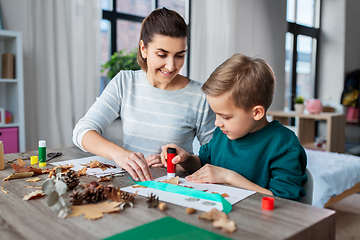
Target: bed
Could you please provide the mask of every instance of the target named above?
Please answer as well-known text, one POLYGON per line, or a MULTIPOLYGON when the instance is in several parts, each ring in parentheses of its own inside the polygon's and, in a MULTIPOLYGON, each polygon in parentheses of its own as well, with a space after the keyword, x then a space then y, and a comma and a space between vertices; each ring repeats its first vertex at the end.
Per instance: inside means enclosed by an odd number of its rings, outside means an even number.
POLYGON ((346 154, 341 154, 337 153, 306 149, 308 161, 307 167, 311 173, 314 181, 313 192, 313 198, 312 205, 323 208, 323 207, 327 207, 355 193, 360 192, 360 157, 346 154))

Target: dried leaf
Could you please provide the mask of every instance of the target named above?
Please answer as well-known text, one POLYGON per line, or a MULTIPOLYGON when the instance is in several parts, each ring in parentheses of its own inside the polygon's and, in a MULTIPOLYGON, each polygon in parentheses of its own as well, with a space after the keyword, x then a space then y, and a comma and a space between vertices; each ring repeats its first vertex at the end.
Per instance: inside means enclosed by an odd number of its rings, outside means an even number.
POLYGON ((132 185, 132 188, 148 188, 146 186, 138 185, 132 185))
POLYGON ((95 160, 96 161, 90 161, 89 167, 91 168, 95 168, 100 167, 100 165, 99 161, 95 160))
POLYGON ((20 167, 23 167, 26 163, 20 158, 19 159, 18 157, 17 162, 20 167))
POLYGON ((210 221, 219 220, 217 219, 223 218, 228 219, 227 215, 225 213, 214 208, 211 211, 203 213, 203 214, 199 216, 199 218, 204 219, 210 221))
POLYGON ((167 183, 175 185, 178 185, 179 183, 179 176, 176 176, 176 177, 168 179, 166 179, 162 181, 159 182, 162 182, 167 183))
MULTIPOLYGON (((220 194, 223 198, 224 197, 228 197, 230 196, 226 193, 222 193, 224 194, 220 194)), ((218 194, 219 194, 218 192, 213 192, 211 193, 218 194)))
POLYGON ((33 192, 32 192, 29 194, 25 194, 23 198, 23 200, 29 201, 28 200, 40 197, 45 196, 45 195, 42 190, 37 190, 33 192))
POLYGON ((219 219, 214 221, 212 225, 217 228, 221 228, 224 231, 229 233, 233 233, 236 229, 235 222, 226 218, 221 218, 219 219))
POLYGON ((26 182, 37 182, 41 180, 43 178, 37 177, 34 178, 28 179, 27 178, 26 182))
POLYGON ((12 179, 25 178, 30 177, 34 175, 34 172, 23 172, 17 173, 19 172, 14 172, 14 173, 3 179, 3 181, 7 181, 12 179))
POLYGON ((112 181, 112 179, 115 177, 111 175, 111 176, 102 177, 97 181, 99 182, 112 181))
MULTIPOLYGON (((49 176, 47 177, 51 178, 52 176, 56 176, 56 171, 60 171, 56 169, 61 169, 61 173, 66 173, 69 169, 73 167, 73 164, 68 164, 66 165, 61 165, 57 166, 50 170, 52 171, 49 172, 49 176)), ((48 171, 44 171, 45 174, 48 171)))
POLYGON ((86 175, 87 167, 83 167, 82 169, 78 171, 78 175, 79 177, 82 176, 86 175))
POLYGON ((77 205, 71 206, 72 211, 73 212, 65 217, 76 217, 84 214, 84 219, 88 219, 95 220, 103 217, 103 214, 106 213, 119 212, 120 208, 118 202, 105 202, 97 204, 93 204, 77 205))
POLYGON ((23 187, 28 188, 39 188, 39 189, 43 187, 39 186, 28 186, 24 185, 23 187))

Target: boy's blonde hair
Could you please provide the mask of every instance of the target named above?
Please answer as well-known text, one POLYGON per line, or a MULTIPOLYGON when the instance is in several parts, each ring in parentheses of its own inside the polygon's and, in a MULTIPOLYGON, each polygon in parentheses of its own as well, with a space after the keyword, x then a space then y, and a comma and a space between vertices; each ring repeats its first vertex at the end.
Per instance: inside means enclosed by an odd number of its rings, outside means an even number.
POLYGON ((234 102, 236 107, 243 109, 246 111, 251 110, 254 106, 259 105, 263 106, 267 110, 271 104, 273 99, 275 84, 275 76, 273 71, 269 65, 264 60, 257 58, 251 58, 238 53, 228 59, 218 67, 214 71, 203 85, 202 88, 203 92, 207 95, 214 96, 219 96, 229 91, 231 97, 234 102))

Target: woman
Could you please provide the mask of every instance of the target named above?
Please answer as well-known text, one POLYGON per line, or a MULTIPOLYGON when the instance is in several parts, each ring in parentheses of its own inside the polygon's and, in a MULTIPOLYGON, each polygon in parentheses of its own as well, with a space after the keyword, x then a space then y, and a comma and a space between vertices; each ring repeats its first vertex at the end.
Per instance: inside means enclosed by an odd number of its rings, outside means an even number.
POLYGON ((161 165, 160 155, 162 146, 168 143, 174 143, 192 153, 192 143, 195 136, 199 139, 201 146, 209 141, 215 128, 214 123, 215 115, 209 107, 205 97, 201 90, 201 83, 189 79, 178 74, 184 63, 188 38, 188 28, 182 17, 174 11, 164 8, 155 10, 145 18, 142 24, 139 43, 138 60, 141 70, 135 71, 120 71, 111 81, 100 96, 82 119, 76 125, 73 132, 73 143, 83 150, 114 161, 131 175, 134 180, 153 180, 149 167, 161 165), (118 146, 101 136, 105 128, 118 117, 122 118, 123 126, 123 147, 118 146))

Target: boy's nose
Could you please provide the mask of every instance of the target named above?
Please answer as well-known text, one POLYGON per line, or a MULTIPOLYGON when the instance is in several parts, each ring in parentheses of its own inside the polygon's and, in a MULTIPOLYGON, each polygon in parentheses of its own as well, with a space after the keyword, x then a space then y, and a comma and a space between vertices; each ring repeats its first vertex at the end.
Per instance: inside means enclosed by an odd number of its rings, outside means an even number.
POLYGON ((218 117, 216 117, 215 124, 216 127, 222 127, 223 125, 222 121, 220 121, 218 117))

